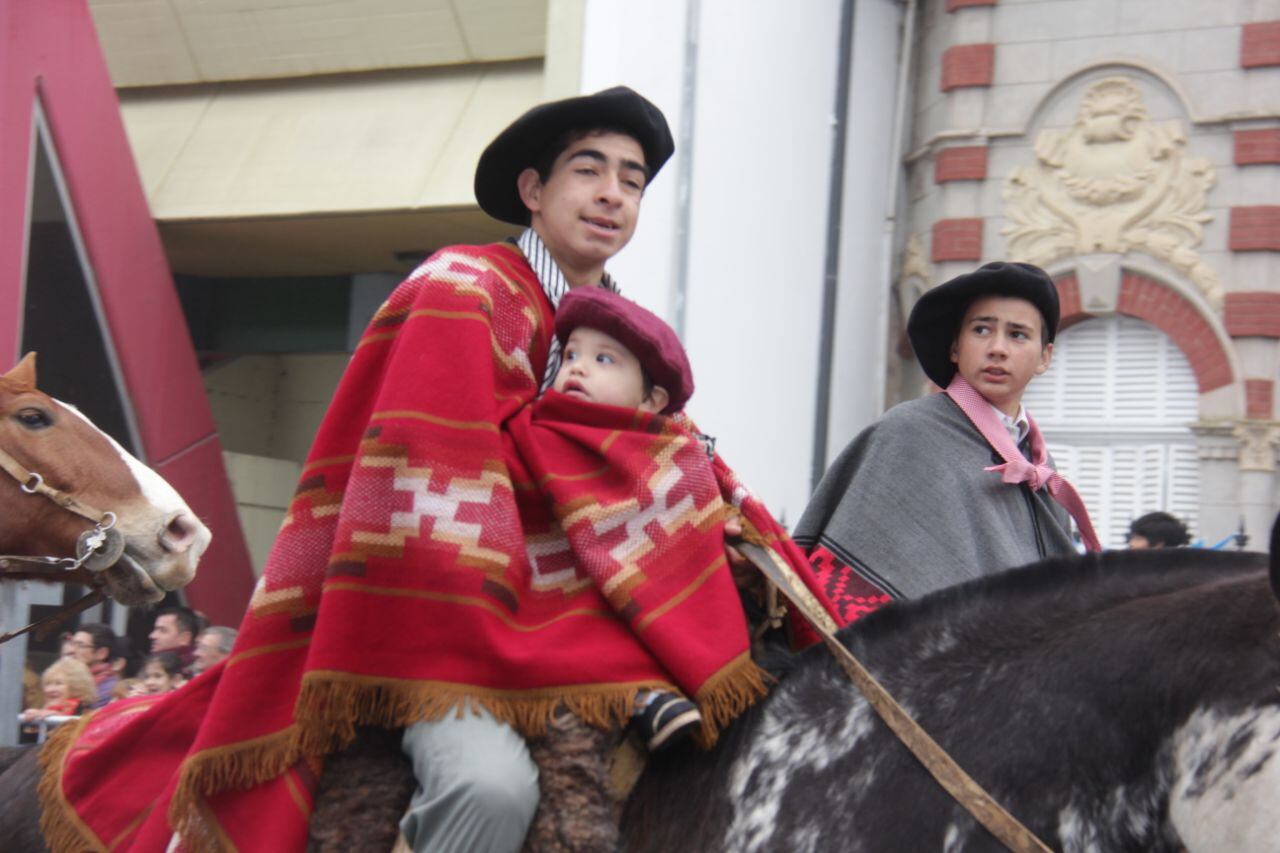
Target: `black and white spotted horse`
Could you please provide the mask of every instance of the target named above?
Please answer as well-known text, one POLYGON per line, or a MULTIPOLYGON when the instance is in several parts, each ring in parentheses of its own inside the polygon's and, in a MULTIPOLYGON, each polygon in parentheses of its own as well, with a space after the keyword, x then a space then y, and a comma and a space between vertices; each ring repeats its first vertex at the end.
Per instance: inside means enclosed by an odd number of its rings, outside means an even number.
MULTIPOLYGON (((1270 578, 1265 555, 1182 550, 1116 552, 1037 564, 881 610, 842 632, 842 639, 891 692, 968 772, 1046 843, 1063 851, 1169 851, 1255 853, 1280 850, 1280 521, 1273 533, 1270 578)), ((1000 849, 996 841, 944 793, 878 719, 821 645, 780 663, 778 688, 730 729, 711 753, 684 752, 656 756, 628 802, 623 832, 632 851, 967 851, 1000 849)))

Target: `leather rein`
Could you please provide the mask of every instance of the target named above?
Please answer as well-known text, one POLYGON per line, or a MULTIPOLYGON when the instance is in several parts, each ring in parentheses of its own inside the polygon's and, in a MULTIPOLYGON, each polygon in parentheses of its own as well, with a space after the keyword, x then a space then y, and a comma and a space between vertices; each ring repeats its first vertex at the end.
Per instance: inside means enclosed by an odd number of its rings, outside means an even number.
MULTIPOLYGON (((124 538, 115 527, 117 519, 116 513, 100 511, 68 494, 48 485, 40 474, 28 470, 4 450, 0 449, 0 468, 17 481, 22 492, 29 495, 44 497, 65 510, 88 520, 94 525, 78 537, 74 556, 61 557, 51 556, 0 555, 0 575, 20 572, 43 571, 48 573, 47 580, 56 581, 58 574, 84 568, 96 574, 117 563, 124 550, 124 538)), ((68 617, 104 600, 105 594, 99 586, 77 601, 17 631, 0 635, 0 644, 37 628, 50 628, 68 617)))

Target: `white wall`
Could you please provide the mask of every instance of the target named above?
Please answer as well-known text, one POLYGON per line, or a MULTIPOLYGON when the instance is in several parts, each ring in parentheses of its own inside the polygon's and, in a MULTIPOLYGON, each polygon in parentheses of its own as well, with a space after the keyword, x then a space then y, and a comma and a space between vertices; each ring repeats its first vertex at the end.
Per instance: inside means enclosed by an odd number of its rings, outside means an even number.
POLYGON ((644 5, 642 14, 635 4, 614 0, 587 0, 583 19, 581 92, 593 92, 616 85, 627 85, 644 95, 665 113, 677 142, 677 152, 646 191, 639 228, 630 244, 608 268, 618 278, 624 293, 671 321, 674 315, 677 177, 684 154, 680 146, 686 0, 659 0, 644 5))
MULTIPOLYGON (((636 238, 611 266, 625 293, 674 320, 680 229, 689 228, 684 338, 693 365, 697 390, 688 409, 704 430, 718 437, 718 448, 776 513, 794 524, 808 500, 811 457, 839 33, 840 0, 812 0, 801 5, 700 0, 696 33, 694 134, 688 218, 684 220, 678 194, 681 159, 690 156, 689 145, 681 147, 686 18, 691 0, 664 0, 637 6, 615 0, 588 0, 584 20, 582 90, 588 92, 624 82, 662 107, 677 139, 678 151, 648 192, 636 238)), ((868 31, 858 36, 871 64, 866 73, 892 75, 875 56, 883 49, 897 50, 896 24, 881 14, 867 14, 868 31)), ((841 306, 850 317, 863 293, 884 291, 888 284, 875 281, 878 259, 862 257, 841 279, 856 299, 841 306)), ((867 170, 854 167, 849 171, 868 207, 851 218, 860 229, 873 219, 872 250, 880 235, 884 199, 863 186, 867 170)), ((871 159, 882 158, 891 124, 886 117, 852 116, 871 159)), ((868 336, 867 348, 876 350, 884 320, 878 308, 862 312, 862 323, 845 318, 843 332, 868 336)), ((860 101, 891 113, 882 96, 868 90, 860 101)), ((840 396, 842 407, 868 397, 865 389, 840 396)), ((891 0, 863 0, 858 6, 898 6, 891 0)), ((866 381, 882 387, 883 367, 866 381)))
POLYGON ((900 166, 899 152, 893 150, 903 5, 895 0, 860 0, 856 4, 848 107, 849 129, 846 147, 839 276, 827 452, 828 465, 858 431, 883 414, 889 342, 890 283, 895 273, 892 256, 905 240, 894 233, 888 217, 893 213, 892 198, 900 186, 893 179, 900 166))

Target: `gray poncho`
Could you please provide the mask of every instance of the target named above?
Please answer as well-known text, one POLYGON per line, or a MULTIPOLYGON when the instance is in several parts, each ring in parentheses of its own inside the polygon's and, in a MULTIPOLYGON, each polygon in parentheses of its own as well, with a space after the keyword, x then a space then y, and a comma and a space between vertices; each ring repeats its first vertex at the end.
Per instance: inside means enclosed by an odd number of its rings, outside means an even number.
POLYGON ((859 574, 895 598, 914 598, 935 590, 1051 556, 1075 553, 1068 513, 1043 490, 1033 493, 1027 485, 1005 485, 998 474, 983 470, 1002 461, 961 410, 946 394, 936 394, 896 406, 855 438, 826 473, 792 537, 806 550, 820 544, 859 574))

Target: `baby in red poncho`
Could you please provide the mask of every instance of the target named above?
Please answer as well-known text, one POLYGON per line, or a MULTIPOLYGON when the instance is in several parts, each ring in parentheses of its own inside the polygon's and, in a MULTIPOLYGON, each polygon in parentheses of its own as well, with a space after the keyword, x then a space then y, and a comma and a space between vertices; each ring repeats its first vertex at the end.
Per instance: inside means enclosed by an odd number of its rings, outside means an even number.
MULTIPOLYGON (((605 288, 577 288, 566 294, 557 310, 555 328, 561 347, 561 363, 551 387, 552 391, 592 403, 666 414, 681 411, 694 390, 692 373, 686 353, 673 329, 653 313, 605 288)), ((703 724, 697 706, 679 693, 646 691, 638 696, 634 724, 651 752, 687 738, 703 724)))

